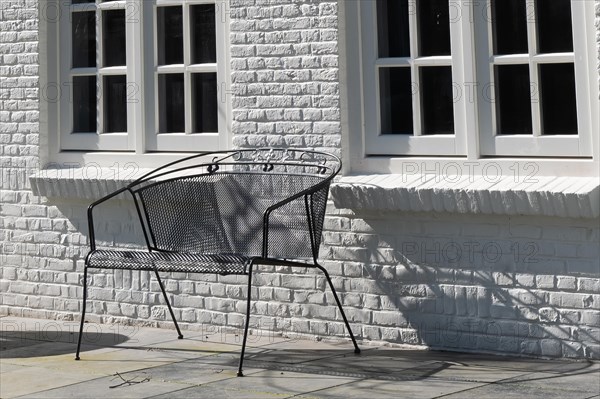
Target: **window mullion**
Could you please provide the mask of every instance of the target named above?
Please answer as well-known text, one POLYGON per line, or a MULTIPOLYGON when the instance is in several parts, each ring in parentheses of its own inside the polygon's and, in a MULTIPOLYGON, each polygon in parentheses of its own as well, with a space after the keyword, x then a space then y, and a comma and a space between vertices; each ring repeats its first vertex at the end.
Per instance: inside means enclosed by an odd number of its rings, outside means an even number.
POLYGON ((127 51, 127 98, 128 115, 127 119, 128 133, 128 147, 135 150, 136 154, 140 154, 144 153, 146 148, 144 104, 146 100, 145 95, 146 94, 145 85, 144 63, 139 61, 145 59, 144 32, 144 0, 127 0, 126 15, 126 24, 127 30, 126 34, 132 39, 126 42, 133 45, 127 51))
POLYGON ((193 118, 192 111, 192 105, 191 78, 192 80, 191 74, 188 69, 188 67, 191 63, 191 48, 190 25, 190 5, 188 2, 184 2, 183 7, 183 44, 184 66, 185 70, 184 74, 185 122, 185 134, 188 135, 192 133, 193 118))
POLYGON ((96 0, 98 6, 96 9, 96 55, 97 77, 98 98, 97 105, 97 133, 100 137, 104 132, 104 113, 103 98, 104 92, 102 67, 103 65, 103 17, 102 10, 100 7, 100 0, 96 0))
MULTIPOLYGON (((227 115, 231 115, 231 103, 227 97, 231 94, 230 77, 230 66, 227 60, 227 47, 217 45, 217 63, 216 67, 217 77, 217 83, 219 86, 219 101, 226 112, 219 112, 218 118, 218 129, 220 137, 220 142, 219 144, 221 148, 229 148, 231 140, 230 136, 230 121, 227 115)), ((221 43, 225 43, 229 41, 229 4, 227 0, 216 0, 215 5, 219 11, 216 14, 216 36, 217 44, 221 43)))
POLYGON ((532 126, 533 137, 540 137, 542 132, 541 121, 541 106, 539 93, 540 89, 538 69, 538 64, 535 58, 538 52, 538 42, 536 24, 536 13, 535 0, 526 0, 527 26, 527 31, 529 55, 530 92, 531 96, 532 126))
POLYGON ((463 3, 458 0, 451 0, 451 9, 461 10, 460 16, 455 21, 451 21, 451 47, 453 78, 456 85, 454 101, 455 138, 456 142, 455 146, 457 154, 466 154, 469 160, 478 159, 480 155, 478 134, 479 136, 477 105, 477 89, 476 85, 477 79, 476 72, 473 36, 475 27, 471 23, 473 16, 471 3, 463 3))
POLYGON ((411 66, 412 98, 413 120, 413 136, 417 137, 422 135, 421 106, 421 99, 419 87, 419 68, 414 63, 415 58, 417 58, 419 54, 418 32, 417 19, 417 7, 416 0, 409 0, 408 11, 409 9, 409 30, 410 46, 411 66))
MULTIPOLYGON (((60 53, 59 58, 59 71, 60 77, 59 82, 72 82, 71 66, 70 62, 73 50, 71 36, 71 27, 69 22, 72 18, 70 14, 69 18, 59 18, 59 49, 60 53)), ((58 148, 62 148, 68 140, 68 137, 73 127, 73 109, 72 105, 73 91, 73 84, 66 86, 62 85, 57 85, 57 93, 63 94, 58 96, 60 103, 59 125, 60 139, 61 142, 58 148), (63 91, 68 91, 68 95, 64 95, 63 91)), ((68 8, 69 13, 71 12, 68 8)))

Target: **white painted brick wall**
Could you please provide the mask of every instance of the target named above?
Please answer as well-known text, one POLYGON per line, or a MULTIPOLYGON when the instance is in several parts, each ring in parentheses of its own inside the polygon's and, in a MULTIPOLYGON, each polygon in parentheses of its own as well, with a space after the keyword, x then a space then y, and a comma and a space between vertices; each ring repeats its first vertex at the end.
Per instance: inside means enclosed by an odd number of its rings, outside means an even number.
MULTIPOLYGON (((331 207, 325 223, 324 245, 321 254, 344 303, 355 333, 364 339, 427 345, 436 348, 600 359, 600 292, 598 256, 600 235, 597 219, 439 214, 433 213, 356 212, 331 207)), ((38 51, 38 2, 34 0, 0 0, 0 165, 1 171, 0 314, 75 320, 80 310, 82 267, 87 249, 86 200, 38 198, 31 193, 27 176, 39 162, 40 150, 39 114, 38 51)), ((337 1, 231 0, 231 50, 234 146, 274 146, 309 147, 341 153, 337 1)), ((322 276, 309 272, 292 275, 281 269, 266 268, 255 277, 252 326, 291 333, 344 335, 344 328, 322 276)), ((148 272, 117 271, 91 271, 90 320, 128 324, 134 323, 170 327, 170 319, 155 281, 148 272)), ((208 324, 240 326, 244 318, 245 279, 227 276, 171 274, 165 281, 178 318, 188 328, 199 329, 208 324)), ((99 214, 98 238, 106 243, 125 242, 135 246, 142 242, 131 204, 117 201, 99 214)), ((600 24, 600 2, 597 2, 597 20, 600 24)))
POLYGON ((340 153, 341 129, 339 107, 337 19, 337 1, 302 1, 232 0, 230 4, 232 13, 231 33, 232 53, 233 131, 233 145, 238 147, 273 146, 307 147, 327 150, 340 153))

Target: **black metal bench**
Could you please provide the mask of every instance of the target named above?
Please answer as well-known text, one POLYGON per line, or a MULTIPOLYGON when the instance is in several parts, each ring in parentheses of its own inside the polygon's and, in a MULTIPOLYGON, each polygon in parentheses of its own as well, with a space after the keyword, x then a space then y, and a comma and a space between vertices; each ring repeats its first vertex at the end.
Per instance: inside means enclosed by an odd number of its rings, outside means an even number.
POLYGON ((183 338, 158 272, 214 273, 222 275, 248 275, 246 317, 238 373, 241 377, 250 317, 252 272, 259 265, 276 265, 319 269, 325 275, 353 343, 355 353, 361 353, 359 349, 329 275, 317 261, 330 182, 342 167, 339 158, 330 154, 311 151, 284 149, 244 149, 231 151, 200 153, 160 167, 90 205, 88 209, 89 234, 91 250, 85 259, 82 311, 76 358, 79 361, 87 298, 87 273, 89 268, 146 270, 154 272, 157 279, 180 339, 183 338), (94 230, 93 209, 107 200, 127 192, 132 196, 147 246, 147 250, 97 249, 94 230))

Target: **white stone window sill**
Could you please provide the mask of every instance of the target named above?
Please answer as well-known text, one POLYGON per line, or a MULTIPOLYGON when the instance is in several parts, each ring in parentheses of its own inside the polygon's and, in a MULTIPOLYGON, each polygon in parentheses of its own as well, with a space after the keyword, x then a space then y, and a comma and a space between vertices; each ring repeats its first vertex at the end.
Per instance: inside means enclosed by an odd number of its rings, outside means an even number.
POLYGON ((385 175, 366 175, 344 176, 332 186, 331 195, 336 207, 355 210, 376 211, 443 212, 470 214, 527 215, 581 218, 597 218, 600 214, 600 177, 563 177, 541 176, 516 182, 514 176, 509 176, 492 179, 486 176, 466 176, 453 179, 446 176, 442 179, 439 175, 410 176, 394 174, 385 175))
MULTIPOLYGON (((125 186, 154 169, 136 169, 135 173, 129 172, 124 172, 109 168, 71 168, 69 169, 45 169, 37 172, 29 177, 30 184, 34 195, 50 197, 83 199, 93 201, 101 198, 125 186)), ((122 194, 116 198, 131 198, 126 194, 122 194)))

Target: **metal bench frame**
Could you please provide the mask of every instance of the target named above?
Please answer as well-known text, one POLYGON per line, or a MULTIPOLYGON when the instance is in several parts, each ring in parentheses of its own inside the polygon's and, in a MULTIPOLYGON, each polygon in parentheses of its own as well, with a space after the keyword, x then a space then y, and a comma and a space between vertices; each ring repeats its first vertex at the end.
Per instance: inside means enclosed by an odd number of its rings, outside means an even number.
POLYGON ((86 311, 88 268, 142 270, 154 272, 178 334, 179 340, 183 338, 160 276, 158 272, 210 273, 247 275, 246 319, 237 376, 243 376, 242 370, 250 320, 252 275, 257 265, 273 265, 319 269, 325 276, 351 339, 356 353, 360 351, 328 272, 317 261, 329 188, 333 179, 341 170, 341 160, 336 156, 322 152, 294 149, 266 149, 262 148, 199 153, 162 166, 91 204, 87 212, 91 250, 86 257, 83 276, 83 292, 81 320, 75 360, 79 360, 86 311), (147 250, 97 249, 93 215, 94 208, 108 200, 127 193, 131 194, 147 246, 147 250), (247 230, 245 237, 237 237, 238 224, 247 230))

